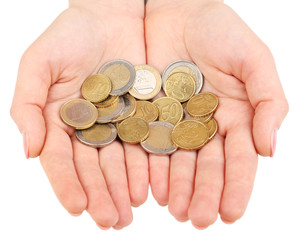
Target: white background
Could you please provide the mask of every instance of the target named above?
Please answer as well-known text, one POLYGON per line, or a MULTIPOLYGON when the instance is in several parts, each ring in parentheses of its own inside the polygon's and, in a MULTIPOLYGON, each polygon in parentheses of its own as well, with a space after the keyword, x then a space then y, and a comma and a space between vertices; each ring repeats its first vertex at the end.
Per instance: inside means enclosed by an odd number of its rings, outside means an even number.
POLYGON ((107 231, 100 230, 86 213, 77 218, 71 217, 61 206, 55 196, 37 158, 26 160, 23 153, 22 138, 9 115, 9 110, 14 88, 19 60, 23 52, 42 32, 67 5, 67 1, 57 0, 48 1, 34 0, 9 0, 0 2, 0 65, 1 73, 0 92, 1 116, 0 147, 1 151, 0 166, 0 240, 15 239, 163 239, 254 239, 300 239, 300 223, 299 219, 300 209, 300 153, 299 129, 300 117, 299 102, 300 79, 299 75, 300 63, 300 4, 298 0, 253 0, 249 1, 231 0, 226 2, 239 14, 270 48, 274 55, 283 86, 290 104, 290 112, 278 134, 277 152, 274 158, 260 158, 254 190, 247 210, 243 218, 232 225, 225 225, 220 219, 206 230, 200 231, 193 228, 190 222, 182 223, 177 222, 168 212, 167 207, 159 207, 150 194, 146 203, 137 209, 133 209, 134 217, 133 223, 128 227, 120 231, 111 230, 107 231))

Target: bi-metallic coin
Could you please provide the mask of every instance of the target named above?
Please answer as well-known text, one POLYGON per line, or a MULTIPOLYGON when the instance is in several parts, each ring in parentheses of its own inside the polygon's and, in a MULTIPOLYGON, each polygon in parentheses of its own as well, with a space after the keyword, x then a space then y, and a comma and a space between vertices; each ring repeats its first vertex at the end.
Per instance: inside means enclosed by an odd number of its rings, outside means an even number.
POLYGON ((119 101, 118 104, 114 104, 109 106, 105 108, 98 108, 98 114, 97 123, 106 123, 110 122, 115 118, 120 115, 124 108, 125 108, 125 104, 123 96, 119 97, 119 101))

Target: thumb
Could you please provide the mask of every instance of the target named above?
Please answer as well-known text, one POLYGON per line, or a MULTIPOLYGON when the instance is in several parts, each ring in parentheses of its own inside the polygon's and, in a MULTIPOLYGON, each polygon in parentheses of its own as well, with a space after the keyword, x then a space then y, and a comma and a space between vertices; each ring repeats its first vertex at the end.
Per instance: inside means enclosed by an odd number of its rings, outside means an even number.
POLYGON ((272 55, 268 48, 263 45, 261 45, 260 49, 256 49, 258 54, 254 54, 247 59, 244 65, 243 74, 249 99, 255 110, 255 113, 253 121, 253 135, 256 148, 259 154, 263 156, 273 156, 276 148, 276 133, 288 112, 288 103, 284 94, 277 72, 274 60, 272 55))
POLYGON ((16 84, 14 96, 10 112, 13 119, 17 125, 20 131, 23 135, 24 147, 26 158, 39 156, 44 144, 45 136, 46 132, 45 123, 42 111, 46 102, 48 91, 51 81, 49 68, 47 62, 43 60, 44 56, 29 48, 24 54, 20 63, 17 82, 16 84))

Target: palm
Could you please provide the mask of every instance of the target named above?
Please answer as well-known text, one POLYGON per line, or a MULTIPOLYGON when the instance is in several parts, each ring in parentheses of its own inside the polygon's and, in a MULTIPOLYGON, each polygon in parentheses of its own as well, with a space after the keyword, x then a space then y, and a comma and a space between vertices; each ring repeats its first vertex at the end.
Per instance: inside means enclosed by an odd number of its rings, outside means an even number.
MULTIPOLYGON (((121 228, 129 224, 132 218, 130 206, 130 200, 137 205, 142 203, 146 197, 147 191, 147 167, 143 168, 140 179, 135 179, 131 185, 132 189, 130 199, 128 189, 123 146, 116 142, 104 148, 99 151, 83 145, 78 142, 74 136, 74 130, 63 123, 58 114, 61 106, 66 100, 80 97, 80 89, 83 82, 89 75, 96 73, 103 64, 111 59, 122 58, 128 60, 135 64, 145 63, 145 55, 143 33, 143 20, 138 16, 132 16, 127 13, 117 12, 111 14, 103 7, 103 12, 97 13, 97 17, 90 11, 81 10, 71 8, 61 14, 43 35, 32 45, 31 49, 42 49, 39 47, 45 44, 48 48, 45 57, 49 63, 51 75, 51 85, 43 112, 46 124, 47 133, 44 147, 41 154, 41 162, 60 201, 68 211, 74 214, 78 214, 86 208, 99 226, 113 226, 121 228), (136 188, 142 189, 135 195, 136 188)), ((126 156, 129 160, 127 164, 129 168, 136 166, 133 155, 137 155, 143 163, 138 165, 147 165, 146 157, 139 150, 126 145, 126 156)), ((139 178, 139 172, 133 178, 139 178)))
POLYGON ((194 8, 178 4, 181 6, 168 6, 155 11, 149 11, 146 20, 147 61, 162 71, 164 67, 171 62, 180 59, 185 59, 193 61, 197 64, 205 77, 205 83, 202 91, 209 91, 215 93, 219 98, 219 106, 214 116, 218 122, 219 128, 217 136, 201 150, 197 153, 180 151, 172 156, 170 163, 168 158, 158 160, 156 156, 150 156, 150 180, 155 179, 151 182, 152 190, 159 203, 164 204, 168 203, 170 212, 179 220, 187 220, 189 217, 196 226, 207 226, 216 220, 218 210, 225 221, 233 221, 240 217, 245 209, 251 192, 256 169, 257 156, 252 139, 251 131, 254 111, 247 94, 246 87, 242 79, 242 64, 245 60, 245 53, 248 46, 246 41, 256 44, 258 40, 231 9, 223 5, 215 4, 204 8, 199 6, 194 8), (245 39, 244 34, 249 34, 250 39, 245 39), (161 178, 165 184, 157 184, 161 178), (171 181, 168 187, 168 177, 171 181), (151 171, 151 168, 160 170, 151 171))

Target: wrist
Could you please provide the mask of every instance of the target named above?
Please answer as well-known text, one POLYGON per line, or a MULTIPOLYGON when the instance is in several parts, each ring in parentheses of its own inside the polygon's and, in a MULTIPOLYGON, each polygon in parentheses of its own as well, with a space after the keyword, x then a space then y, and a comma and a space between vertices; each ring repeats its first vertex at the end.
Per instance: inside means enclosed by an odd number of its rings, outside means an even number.
POLYGON ((107 12, 111 13, 114 12, 119 13, 123 13, 123 12, 130 15, 137 15, 143 17, 144 15, 144 0, 69 0, 69 7, 72 8, 82 8, 90 10, 88 11, 98 12, 98 14, 101 9, 101 12, 107 12))
POLYGON ((147 3, 147 13, 149 13, 153 11, 165 8, 173 8, 185 6, 190 5, 192 9, 194 5, 201 6, 205 6, 212 3, 224 3, 224 0, 148 0, 147 3))

